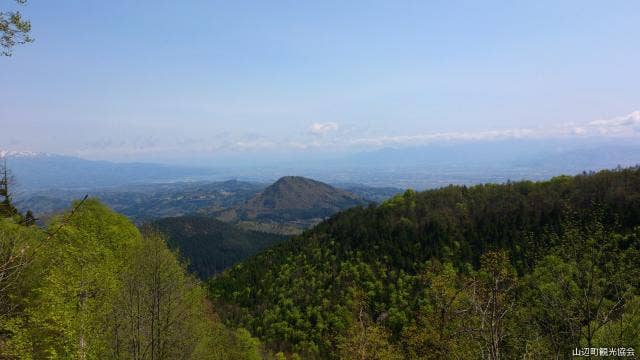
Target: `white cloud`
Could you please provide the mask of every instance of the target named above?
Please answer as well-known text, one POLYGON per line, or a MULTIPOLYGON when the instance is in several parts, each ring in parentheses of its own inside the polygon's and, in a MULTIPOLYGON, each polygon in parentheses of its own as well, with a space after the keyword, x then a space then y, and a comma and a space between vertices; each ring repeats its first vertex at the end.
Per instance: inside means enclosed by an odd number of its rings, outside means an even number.
POLYGON ((640 109, 627 115, 606 120, 598 120, 590 122, 587 125, 594 135, 632 137, 640 135, 640 109))
POLYGON ((31 157, 41 155, 48 155, 46 154, 45 154, 29 151, 5 150, 1 150, 0 148, 0 159, 4 159, 5 157, 9 158, 10 157, 31 157))
POLYGON ((93 157, 100 157, 153 154, 204 154, 293 150, 332 150, 363 149, 390 146, 394 147, 427 145, 433 143, 475 141, 489 141, 509 139, 554 139, 564 138, 578 139, 583 138, 640 139, 640 109, 626 115, 608 119, 583 122, 565 123, 542 127, 516 128, 462 132, 441 132, 391 135, 373 135, 369 130, 355 129, 332 122, 311 124, 305 133, 296 135, 268 136, 256 133, 225 133, 209 136, 202 134, 197 138, 141 136, 130 140, 100 139, 86 143, 84 148, 77 151, 77 155, 93 157))
POLYGON ((328 122, 326 123, 314 123, 310 126, 309 131, 310 133, 314 135, 321 136, 325 135, 331 132, 337 131, 339 127, 337 123, 333 122, 328 122))
POLYGON ((596 137, 619 138, 629 138, 640 137, 640 111, 635 111, 627 115, 605 120, 598 120, 585 123, 565 123, 549 127, 527 128, 520 128, 471 132, 448 132, 407 135, 371 137, 354 138, 347 141, 350 145, 363 146, 413 145, 421 145, 435 142, 458 141, 486 141, 506 139, 534 139, 557 138, 579 138, 596 137))

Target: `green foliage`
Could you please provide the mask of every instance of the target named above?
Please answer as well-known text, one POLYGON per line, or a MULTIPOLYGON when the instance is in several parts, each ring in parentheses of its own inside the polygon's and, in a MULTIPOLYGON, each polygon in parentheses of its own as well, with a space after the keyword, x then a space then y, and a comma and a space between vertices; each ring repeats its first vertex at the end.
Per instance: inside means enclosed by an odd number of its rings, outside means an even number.
POLYGON ((543 336, 556 354, 566 353, 576 344, 586 347, 591 347, 611 329, 616 319, 620 321, 628 317, 625 313, 634 311, 634 299, 638 291, 638 280, 640 265, 638 253, 640 246, 638 239, 639 229, 623 236, 606 230, 600 222, 579 226, 572 224, 567 225, 558 245, 536 265, 531 274, 527 276, 528 284, 522 296, 529 305, 530 322, 536 331, 543 336))
MULTIPOLYGON (((31 25, 29 21, 23 19, 21 13, 17 11, 11 11, 7 12, 0 12, 0 55, 5 56, 12 56, 12 50, 15 45, 28 43, 34 40, 28 35, 31 29, 31 25)), ((16 0, 17 3, 21 4, 25 4, 27 0, 16 0)))
POLYGON ((80 204, 77 210, 58 217, 49 226, 49 233, 34 227, 19 226, 9 220, 0 220, 0 249, 14 249, 7 254, 23 254, 26 259, 19 275, 10 287, 3 287, 3 309, 7 310, 0 319, 1 335, 0 356, 4 358, 37 359, 77 358, 82 359, 204 359, 256 358, 261 355, 259 342, 243 330, 235 331, 222 326, 209 308, 200 285, 185 269, 158 233, 150 232, 142 236, 136 227, 125 218, 113 212, 94 199, 80 204))
POLYGON ((403 329, 401 340, 407 353, 407 358, 418 359, 445 359, 470 358, 474 355, 471 346, 473 339, 468 333, 460 331, 470 319, 471 296, 466 290, 471 283, 469 279, 455 269, 451 263, 442 264, 437 261, 429 263, 425 269, 418 277, 419 285, 422 290, 420 307, 415 318, 403 329))
POLYGON ((367 300, 366 317, 387 335, 390 346, 401 349, 405 358, 524 358, 569 357, 571 347, 592 344, 620 318, 633 319, 634 313, 626 305, 638 292, 638 236, 634 229, 640 222, 640 169, 632 168, 554 179, 543 182, 511 182, 503 185, 453 186, 419 193, 408 191, 377 206, 357 207, 338 214, 301 235, 265 251, 215 277, 209 282, 210 294, 225 323, 246 327, 274 351, 299 353, 305 358, 338 358, 356 322, 352 309, 361 290, 367 300))
POLYGON ((346 329, 345 335, 339 338, 337 348, 340 359, 379 360, 400 360, 404 358, 396 346, 389 343, 389 333, 386 328, 377 324, 363 320, 354 323, 346 329))
POLYGON ((285 240, 286 237, 274 234, 244 230, 230 224, 205 216, 192 215, 188 216, 167 218, 156 221, 152 225, 167 236, 167 242, 170 247, 178 250, 189 262, 189 270, 197 274, 200 278, 205 279, 257 253, 261 250, 285 240))
POLYGON ((111 306, 119 284, 115 275, 127 261, 127 254, 140 239, 137 229, 123 217, 112 212, 95 201, 89 200, 71 217, 59 217, 49 227, 59 230, 55 236, 47 238, 47 243, 40 246, 37 255, 37 266, 30 267, 29 271, 39 272, 24 312, 20 314, 22 323, 12 340, 17 348, 29 349, 29 353, 21 353, 22 357, 42 358, 80 355, 95 357, 105 352, 107 347, 106 340, 100 335, 104 332, 103 325, 111 313, 111 306))
POLYGON ((44 238, 44 234, 36 228, 21 226, 12 219, 0 218, 0 319, 5 319, 22 310, 25 305, 25 299, 30 291, 30 285, 34 280, 35 274, 27 268, 33 262, 34 252, 44 238))
POLYGON ((204 308, 202 291, 195 280, 188 276, 180 263, 166 245, 160 234, 150 231, 144 235, 141 245, 132 252, 133 258, 120 277, 122 285, 110 318, 112 333, 112 351, 115 358, 139 358, 147 352, 152 359, 172 359, 195 353, 201 342, 206 341, 207 321, 203 318, 204 308))
POLYGON ((225 327, 217 321, 210 330, 211 335, 207 338, 210 341, 200 348, 201 359, 221 360, 234 359, 259 360, 264 358, 268 355, 262 352, 259 340, 255 338, 245 329, 241 328, 234 330, 229 329, 225 327))
POLYGON ((630 347, 636 349, 640 348, 640 296, 635 296, 624 304, 624 310, 620 316, 604 325, 602 329, 596 334, 593 340, 593 345, 602 347, 606 346, 611 347, 630 347))
MULTIPOLYGON (((166 244, 164 237, 153 229, 141 233, 129 221, 92 199, 76 210, 54 219, 47 231, 18 225, 14 218, 0 219, 0 296, 2 300, 0 356, 12 358, 250 359, 271 358, 261 343, 278 358, 442 359, 569 358, 573 347, 637 346, 640 276, 640 168, 558 178, 538 183, 527 182, 447 188, 419 193, 410 190, 378 206, 358 207, 338 214, 301 235, 278 244, 217 275, 207 284, 212 304, 205 299, 204 291, 166 244)), ((191 258, 210 246, 200 234, 236 234, 194 216, 176 225, 168 220, 169 241, 180 240, 191 258)), ((252 237, 225 237, 232 241, 214 249, 237 246, 257 251, 252 237)))

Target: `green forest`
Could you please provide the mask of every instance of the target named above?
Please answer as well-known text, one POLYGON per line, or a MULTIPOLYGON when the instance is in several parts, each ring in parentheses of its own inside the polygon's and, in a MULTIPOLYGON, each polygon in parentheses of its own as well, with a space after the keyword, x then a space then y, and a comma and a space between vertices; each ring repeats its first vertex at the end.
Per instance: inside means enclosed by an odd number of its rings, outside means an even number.
POLYGON ((166 218, 155 221, 151 224, 154 228, 166 235, 167 243, 171 248, 175 249, 188 260, 188 270, 198 275, 201 279, 205 279, 256 253, 270 246, 286 240, 285 236, 275 234, 245 230, 231 224, 226 223, 211 217, 200 215, 191 215, 187 216, 166 218))
MULTIPOLYGON (((534 359, 571 358, 575 347, 640 348, 640 167, 558 177, 544 182, 509 182, 501 185, 453 186, 421 192, 409 190, 380 204, 351 208, 290 239, 274 238, 256 246, 271 246, 221 272, 221 263, 205 260, 210 250, 220 260, 225 254, 191 233, 200 217, 188 217, 136 227, 131 221, 91 198, 74 202, 71 208, 40 227, 32 214, 19 214, 5 186, 0 211, 0 357, 4 359, 534 359), (191 259, 201 259, 191 268, 202 276, 214 274, 205 284, 187 269, 191 259), (167 244, 167 237, 184 244, 167 244)), ((259 252, 247 231, 240 239, 243 251, 259 252)), ((211 233, 229 231, 221 222, 200 220, 211 233)))
POLYGON ((259 343, 244 329, 229 329, 222 325, 211 305, 206 299, 204 288, 186 269, 175 253, 169 250, 162 234, 151 228, 140 231, 128 219, 110 210, 95 200, 76 202, 72 210, 56 218, 45 229, 24 225, 24 217, 14 211, 5 211, 0 223, 0 357, 6 359, 263 359, 259 343))
POLYGON ((209 280, 209 292, 223 320, 230 326, 245 326, 272 350, 299 355, 306 359, 521 359, 570 358, 575 347, 640 347, 640 168, 631 168, 555 178, 544 182, 511 182, 501 185, 453 186, 422 192, 408 191, 377 206, 357 207, 338 214, 303 234, 267 250, 209 280))

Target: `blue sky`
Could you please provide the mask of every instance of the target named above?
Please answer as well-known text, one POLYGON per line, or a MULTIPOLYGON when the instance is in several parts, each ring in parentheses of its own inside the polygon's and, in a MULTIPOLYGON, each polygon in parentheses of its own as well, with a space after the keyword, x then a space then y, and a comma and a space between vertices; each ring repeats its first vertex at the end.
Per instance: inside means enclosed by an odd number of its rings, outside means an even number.
POLYGON ((614 136, 634 137, 640 132, 640 65, 640 28, 637 24, 640 2, 634 1, 320 1, 123 1, 74 0, 61 2, 31 0, 20 11, 32 20, 35 43, 15 49, 14 57, 0 59, 0 120, 3 129, 0 148, 72 154, 95 159, 134 160, 180 158, 298 152, 347 152, 386 146, 406 146, 438 141, 490 140, 503 137, 614 136))

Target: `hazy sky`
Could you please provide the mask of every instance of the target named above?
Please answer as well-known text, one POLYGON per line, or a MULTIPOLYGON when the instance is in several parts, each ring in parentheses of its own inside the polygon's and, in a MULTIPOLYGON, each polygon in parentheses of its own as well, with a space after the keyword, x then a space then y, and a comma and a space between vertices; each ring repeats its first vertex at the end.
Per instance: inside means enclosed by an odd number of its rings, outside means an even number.
POLYGON ((637 136, 640 132, 640 34, 638 1, 267 1, 232 1, 30 0, 21 12, 32 20, 35 43, 16 48, 13 58, 0 57, 0 149, 43 151, 110 159, 160 159, 176 152, 179 156, 304 151, 325 152, 421 144, 426 142, 511 137, 586 136, 637 136))

